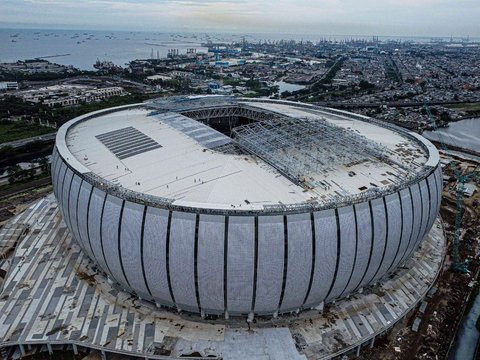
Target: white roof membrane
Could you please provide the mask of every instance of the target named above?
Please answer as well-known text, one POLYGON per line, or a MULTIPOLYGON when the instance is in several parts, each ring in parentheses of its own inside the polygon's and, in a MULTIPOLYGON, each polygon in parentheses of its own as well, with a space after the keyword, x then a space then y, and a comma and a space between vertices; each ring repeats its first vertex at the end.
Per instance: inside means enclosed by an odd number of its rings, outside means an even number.
POLYGON ((358 195, 370 189, 378 189, 399 184, 421 171, 426 164, 434 166, 436 149, 420 136, 410 137, 401 132, 349 117, 318 108, 304 108, 295 104, 242 101, 249 106, 277 112, 284 115, 303 118, 311 122, 326 122, 353 132, 384 149, 387 162, 373 156, 349 165, 343 164, 326 169, 320 168, 316 171, 310 171, 304 183, 292 181, 271 164, 252 154, 230 154, 214 150, 224 145, 236 143, 230 137, 200 122, 175 112, 153 112, 141 104, 106 113, 74 119, 61 128, 57 136, 57 150, 80 173, 90 172, 118 187, 169 199, 176 205, 218 209, 261 209, 266 206, 336 200, 340 197, 358 195), (117 134, 121 137, 116 140, 104 134, 117 134))

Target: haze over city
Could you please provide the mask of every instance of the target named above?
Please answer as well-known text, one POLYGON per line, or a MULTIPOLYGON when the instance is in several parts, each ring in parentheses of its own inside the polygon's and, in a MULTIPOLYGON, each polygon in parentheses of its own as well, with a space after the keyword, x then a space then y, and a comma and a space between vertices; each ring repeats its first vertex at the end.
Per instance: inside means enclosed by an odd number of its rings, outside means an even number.
POLYGON ((320 0, 316 1, 302 0, 269 0, 265 1, 245 0, 167 0, 163 1, 141 0, 88 0, 84 1, 64 0, 2 0, 0 7, 0 26, 7 27, 66 28, 84 29, 198 31, 285 33, 306 34, 314 33, 323 34, 423 36, 480 36, 480 28, 477 23, 480 12, 480 2, 475 0, 452 1, 448 0, 320 0))
POLYGON ((0 360, 68 359, 77 360, 157 359, 250 360, 461 360, 480 359, 480 25, 480 0, 0 0, 0 360))

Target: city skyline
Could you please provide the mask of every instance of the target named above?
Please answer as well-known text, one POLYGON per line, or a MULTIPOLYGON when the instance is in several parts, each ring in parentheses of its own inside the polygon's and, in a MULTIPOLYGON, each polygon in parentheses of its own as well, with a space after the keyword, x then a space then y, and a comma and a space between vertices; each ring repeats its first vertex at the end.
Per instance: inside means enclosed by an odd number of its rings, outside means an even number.
POLYGON ((417 360, 474 359, 480 354, 480 125, 480 0, 469 0, 163 0, 0 0, 0 358, 143 359, 224 359, 325 360, 335 358, 417 360))
POLYGON ((139 31, 203 31, 280 33, 291 34, 339 34, 402 36, 467 36, 476 37, 480 36, 480 29, 477 24, 477 19, 480 12, 480 3, 472 0, 457 2, 442 0, 401 1, 397 0, 380 1, 370 0, 359 3, 352 0, 321 0, 314 3, 304 0, 294 2, 290 0, 256 2, 252 0, 168 0, 160 2, 149 0, 88 0, 81 3, 69 0, 4 0, 0 6, 0 27, 58 28, 139 31))

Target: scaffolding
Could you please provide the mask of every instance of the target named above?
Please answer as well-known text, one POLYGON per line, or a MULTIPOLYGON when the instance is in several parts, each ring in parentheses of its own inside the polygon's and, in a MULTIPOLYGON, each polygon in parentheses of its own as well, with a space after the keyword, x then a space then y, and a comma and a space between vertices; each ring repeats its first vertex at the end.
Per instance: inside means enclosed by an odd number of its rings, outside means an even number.
POLYGON ((258 121, 269 120, 281 116, 281 114, 271 111, 243 104, 232 104, 224 106, 220 106, 216 104, 211 104, 209 107, 205 106, 201 108, 189 109, 181 111, 181 114, 196 120, 208 123, 208 120, 212 119, 221 118, 241 117, 249 119, 252 121, 258 121))
POLYGON ((304 184, 311 175, 329 172, 341 166, 349 167, 369 160, 378 159, 385 162, 387 150, 376 142, 348 129, 333 125, 323 118, 317 119, 284 116, 237 127, 232 130, 236 144, 246 151, 260 158, 275 168, 292 181, 298 184, 304 184))
POLYGON ((229 96, 174 96, 172 97, 157 98, 155 99, 149 100, 144 103, 146 107, 154 110, 158 113, 171 112, 181 113, 185 111, 199 110, 203 108, 215 107, 222 108, 234 105, 238 103, 237 97, 229 96))
MULTIPOLYGON (((373 123, 377 126, 389 128, 391 127, 369 118, 332 109, 322 109, 313 111, 310 105, 294 104, 317 116, 292 117, 275 110, 258 107, 240 99, 228 96, 186 97, 176 97, 151 100, 145 105, 153 111, 148 115, 156 115, 174 112, 195 120, 211 127, 232 138, 234 141, 209 148, 215 151, 233 155, 250 154, 258 157, 291 181, 307 190, 319 187, 329 190, 334 185, 338 187, 328 198, 349 196, 349 191, 331 180, 326 180, 328 173, 338 171, 339 167, 345 167, 350 176, 354 175, 353 166, 366 162, 387 164, 396 170, 396 176, 402 184, 402 179, 410 179, 411 175, 417 172, 419 165, 415 160, 415 153, 402 153, 399 160, 399 149, 394 150, 362 135, 357 131, 335 125, 322 116, 322 112, 336 116, 373 123), (249 124, 239 125, 246 120, 249 124), (411 160, 407 161, 407 154, 411 160)), ((404 131, 394 128, 406 137, 418 143, 415 137, 404 131)), ((269 100, 248 100, 255 103, 269 103, 269 100)), ((421 143, 425 151, 429 150, 421 143)))

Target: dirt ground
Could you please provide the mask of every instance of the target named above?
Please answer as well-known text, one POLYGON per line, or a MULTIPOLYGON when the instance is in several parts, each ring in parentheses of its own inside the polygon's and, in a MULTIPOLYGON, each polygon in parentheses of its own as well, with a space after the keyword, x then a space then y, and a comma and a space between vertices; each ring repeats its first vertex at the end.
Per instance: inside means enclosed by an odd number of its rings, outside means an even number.
MULTIPOLYGON (((407 316, 403 322, 398 324, 381 339, 376 339, 374 348, 363 351, 360 357, 351 357, 356 359, 373 360, 392 359, 399 360, 424 359, 433 360, 446 359, 465 309, 467 299, 472 291, 480 268, 480 195, 478 190, 472 198, 464 198, 465 211, 463 211, 461 239, 459 251, 461 260, 469 260, 468 274, 453 273, 450 268, 451 264, 452 243, 456 209, 456 195, 454 189, 455 184, 450 184, 445 187, 443 196, 441 214, 444 222, 448 245, 447 254, 442 271, 439 275, 435 286, 439 290, 430 298, 425 298, 428 304, 424 314, 420 313, 419 306, 407 316), (415 317, 421 318, 421 324, 418 332, 413 332, 411 328, 415 317)), ((446 169, 445 174, 450 170, 446 169)))
POLYGON ((48 194, 48 193, 52 191, 52 185, 47 185, 35 189, 26 191, 7 198, 3 198, 0 202, 0 228, 11 218, 24 210, 29 207, 32 203, 48 194))
MULTIPOLYGON (((446 358, 464 311, 466 300, 472 290, 476 274, 480 271, 480 190, 472 197, 464 200, 465 209, 462 220, 462 229, 460 245, 460 259, 469 261, 469 274, 453 273, 450 268, 451 263, 450 256, 451 252, 456 208, 454 184, 448 184, 444 190, 441 213, 443 219, 448 243, 447 256, 442 270, 435 285, 438 290, 431 298, 426 298, 428 305, 423 315, 418 310, 419 306, 406 317, 404 321, 395 325, 383 338, 376 338, 374 349, 364 349, 359 357, 351 356, 352 359, 373 360, 409 360, 416 359, 437 360, 446 358), (416 316, 422 320, 418 332, 412 332, 411 327, 416 316)), ((38 199, 52 191, 53 186, 49 185, 4 199, 0 200, 0 228, 9 219, 25 209, 38 199)), ((465 162, 461 165, 471 166, 465 162)), ((478 177, 477 186, 480 181, 478 177)))

